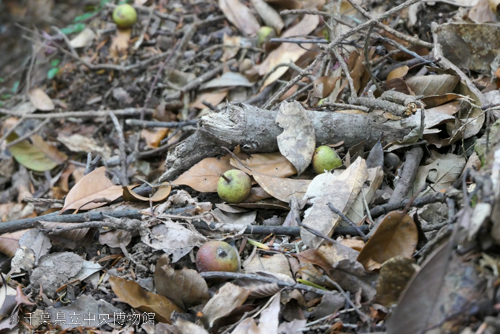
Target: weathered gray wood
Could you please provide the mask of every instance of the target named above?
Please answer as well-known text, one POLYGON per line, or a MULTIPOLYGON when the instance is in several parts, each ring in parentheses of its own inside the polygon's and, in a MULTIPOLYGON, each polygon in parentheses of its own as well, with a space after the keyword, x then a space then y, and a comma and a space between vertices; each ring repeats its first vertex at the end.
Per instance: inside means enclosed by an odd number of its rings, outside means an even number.
MULTIPOLYGON (((239 144, 245 152, 252 153, 279 152, 276 138, 283 131, 275 122, 277 111, 270 111, 243 104, 228 104, 226 111, 219 113, 214 113, 201 118, 197 132, 173 149, 168 152, 165 165, 167 170, 162 177, 161 181, 172 180, 196 163, 207 157, 225 154, 222 146, 232 149, 239 144)), ((306 111, 314 126, 317 145, 332 144, 344 141, 344 146, 348 148, 365 140, 367 149, 371 148, 383 133, 383 142, 387 143, 401 141, 416 126, 399 121, 389 121, 381 115, 369 114, 349 114, 334 112, 306 111)))

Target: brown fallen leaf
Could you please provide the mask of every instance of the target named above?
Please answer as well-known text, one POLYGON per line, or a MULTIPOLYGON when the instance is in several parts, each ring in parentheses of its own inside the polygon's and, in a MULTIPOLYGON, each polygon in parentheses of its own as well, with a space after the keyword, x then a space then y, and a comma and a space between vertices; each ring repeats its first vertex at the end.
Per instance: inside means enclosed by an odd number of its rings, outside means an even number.
POLYGON ((408 282, 418 268, 413 259, 405 258, 406 257, 397 256, 385 262, 382 266, 379 273, 379 277, 376 284, 377 294, 375 298, 376 302, 386 307, 390 307, 394 303, 398 301, 400 293, 404 290, 408 282))
POLYGON ((228 20, 240 30, 243 34, 248 35, 252 35, 256 33, 260 29, 260 25, 255 17, 251 11, 244 5, 238 0, 219 0, 219 6, 222 11, 228 20))
POLYGON ((439 74, 441 75, 425 76, 416 76, 406 79, 405 81, 412 91, 417 95, 422 95, 426 96, 435 95, 440 95, 448 93, 452 93, 459 81, 459 77, 446 74, 439 74))
POLYGON ((17 248, 19 248, 19 241, 22 236, 29 230, 26 229, 10 233, 5 233, 0 235, 0 253, 2 253, 6 255, 11 258, 15 255, 17 248))
POLYGON ((150 200, 153 202, 157 202, 165 200, 170 194, 171 190, 171 186, 167 183, 162 183, 151 197, 142 196, 132 191, 132 189, 138 186, 138 185, 129 186, 123 187, 123 197, 125 201, 144 201, 149 202, 150 200))
POLYGON ((232 311, 243 304, 249 295, 250 291, 244 288, 235 285, 231 283, 226 283, 218 292, 215 296, 210 299, 201 312, 203 314, 201 318, 202 323, 204 324, 206 328, 211 328, 217 320, 229 315, 232 311))
POLYGON ((104 201, 97 203, 88 203, 94 200, 105 199, 109 201, 113 201, 124 194, 123 193, 122 187, 114 185, 105 175, 106 167, 101 167, 84 176, 69 192, 65 200, 64 206, 61 210, 61 212, 73 209, 77 211, 81 209, 84 210, 88 210, 106 205, 108 203, 104 201))
POLYGON ((237 161, 233 158, 230 159, 230 164, 235 167, 244 171, 249 175, 253 175, 253 172, 282 178, 296 174, 297 172, 290 161, 279 152, 274 153, 262 153, 252 154, 248 159, 239 159, 243 162, 244 166, 241 165, 239 161, 237 161))
POLYGON ((37 109, 41 111, 50 111, 54 110, 55 107, 53 101, 47 95, 44 91, 39 88, 34 88, 29 91, 28 96, 30 100, 30 101, 36 108, 37 109))
POLYGON ((113 291, 121 301, 143 312, 151 312, 155 313, 155 320, 162 322, 171 323, 171 315, 173 311, 181 313, 183 311, 166 297, 146 291, 138 283, 120 278, 116 277, 110 277, 109 281, 113 291))
POLYGON ((389 73, 387 77, 387 81, 393 79, 399 78, 403 78, 409 71, 409 67, 406 65, 404 65, 393 70, 389 73))
POLYGON ((30 139, 34 146, 36 146, 41 151, 48 157, 59 165, 63 164, 68 159, 67 155, 60 151, 54 146, 49 144, 45 141, 44 141, 42 137, 36 134, 35 134, 30 137, 30 139))
POLYGON ((128 48, 132 30, 130 29, 117 29, 115 37, 113 35, 112 43, 110 47, 110 54, 112 58, 115 62, 122 56, 127 54, 128 48))
POLYGON ((295 196, 302 197, 305 193, 311 181, 309 180, 302 180, 294 179, 282 178, 271 176, 253 172, 253 176, 255 180, 264 190, 275 198, 280 200, 284 202, 289 202, 291 197, 295 196))
POLYGON ((384 262, 394 257, 399 256, 411 258, 416 248, 418 240, 418 231, 415 223, 409 215, 402 211, 392 211, 386 215, 371 238, 369 240, 359 254, 357 260, 368 270, 375 270, 380 268, 384 262))
MULTIPOLYGON (((313 206, 306 211, 303 224, 313 228, 324 235, 331 236, 334 230, 339 223, 341 218, 330 210, 327 204, 330 203, 338 210, 347 213, 359 194, 368 176, 367 166, 364 159, 358 158, 341 174, 338 177, 328 173, 321 174, 315 177, 311 182, 308 188, 305 196, 311 199, 313 206)), ((305 244, 314 249, 319 247, 324 240, 312 234, 301 227, 301 235, 305 244)))
POLYGON ((170 264, 169 256, 165 254, 158 259, 154 275, 155 286, 157 293, 167 297, 181 307, 185 308, 204 303, 210 299, 207 283, 196 270, 185 268, 178 270, 174 270, 170 264))
POLYGON ((217 192, 217 184, 222 174, 231 169, 232 167, 229 162, 230 156, 229 154, 219 158, 206 158, 195 165, 172 182, 172 184, 189 186, 195 190, 201 192, 217 192))
POLYGON ((203 109, 208 108, 201 102, 205 101, 213 105, 213 106, 217 106, 227 95, 228 93, 228 89, 222 89, 224 90, 220 90, 212 92, 206 92, 198 95, 195 101, 189 105, 192 108, 203 109))
MULTIPOLYGON (((299 57, 306 53, 311 44, 304 44, 300 45, 292 43, 282 43, 277 49, 273 50, 258 68, 259 74, 261 75, 265 75, 272 70, 279 64, 298 61, 299 57)), ((319 24, 319 17, 316 15, 305 15, 303 19, 297 24, 283 33, 281 37, 284 38, 301 35, 302 36, 307 35, 313 31, 319 24)), ((288 67, 281 67, 276 70, 267 78, 262 87, 262 89, 279 79, 284 73, 288 71, 288 67)))

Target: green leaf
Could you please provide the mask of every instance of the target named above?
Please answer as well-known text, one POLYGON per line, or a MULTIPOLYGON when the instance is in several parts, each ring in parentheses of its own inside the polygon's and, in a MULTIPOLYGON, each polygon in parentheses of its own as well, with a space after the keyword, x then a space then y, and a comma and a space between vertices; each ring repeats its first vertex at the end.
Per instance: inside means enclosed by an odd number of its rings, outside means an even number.
POLYGON ((47 78, 50 80, 54 78, 59 72, 59 68, 51 68, 47 73, 47 78))
POLYGON ((5 79, 1 78, 0 79, 0 83, 5 81, 5 79))
MULTIPOLYGON (((51 170, 59 164, 52 159, 40 148, 32 144, 28 140, 24 140, 10 147, 9 150, 17 162, 29 169, 40 172, 45 171, 51 170)), ((11 142, 15 140, 20 137, 14 132, 7 137, 7 142, 11 142)))
POLYGON ((102 7, 103 7, 108 3, 111 1, 109 0, 101 0, 100 5, 102 7))
POLYGON ((19 89, 20 81, 16 81, 12 87, 11 91, 13 92, 11 93, 17 93, 18 89, 19 89))
POLYGON ((51 61, 51 66, 53 67, 57 67, 59 65, 60 61, 59 59, 55 59, 51 61))
POLYGON ((80 32, 84 30, 86 26, 84 23, 78 23, 67 26, 60 31, 67 35, 80 32))
POLYGON ((93 16, 94 14, 95 16, 95 12, 87 12, 89 13, 85 13, 79 16, 75 17, 73 21, 76 22, 84 21, 85 20, 93 16))
POLYGON ((5 100, 10 99, 12 96, 12 94, 2 94, 0 97, 0 99, 5 100))

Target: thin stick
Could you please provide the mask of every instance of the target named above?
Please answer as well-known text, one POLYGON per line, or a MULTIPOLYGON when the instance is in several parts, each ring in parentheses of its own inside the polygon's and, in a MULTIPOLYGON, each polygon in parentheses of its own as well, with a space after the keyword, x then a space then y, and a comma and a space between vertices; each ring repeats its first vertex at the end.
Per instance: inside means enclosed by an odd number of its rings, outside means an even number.
POLYGON ((306 285, 298 283, 293 283, 276 279, 277 278, 268 277, 256 274, 247 274, 231 272, 203 272, 199 274, 206 279, 219 279, 223 278, 228 279, 248 279, 252 281, 260 281, 270 283, 275 283, 279 286, 295 289, 298 289, 323 295, 332 293, 331 291, 325 290, 320 289, 306 285))
POLYGON ((180 98, 182 94, 197 88, 206 81, 211 79, 217 75, 217 74, 223 70, 224 66, 230 66, 236 62, 236 59, 232 59, 224 63, 219 65, 210 71, 205 73, 194 80, 190 82, 184 86, 177 92, 171 94, 165 97, 166 101, 172 100, 176 100, 180 98))
POLYGON ((356 98, 357 96, 357 92, 355 88, 353 80, 349 72, 348 67, 345 61, 341 55, 336 47, 332 47, 331 50, 337 59, 348 81, 351 93, 351 96, 356 98))
POLYGON ((367 237, 366 236, 358 227, 357 225, 348 218, 339 210, 334 207, 331 202, 328 202, 327 205, 330 209, 332 211, 339 216, 352 227, 356 230, 361 237, 363 237, 364 241, 366 242, 367 237))
POLYGON ((127 125, 136 126, 141 126, 145 128, 152 128, 156 127, 165 128, 172 128, 190 126, 198 124, 198 120, 193 120, 177 122, 171 122, 149 121, 143 121, 135 119, 128 119, 124 121, 127 125))
POLYGON ((366 69, 370 75, 373 83, 374 83, 378 91, 381 93, 384 91, 380 85, 375 75, 372 70, 372 66, 370 58, 369 50, 370 44, 370 36, 373 29, 372 25, 368 30, 366 37, 364 48, 364 53, 365 63, 366 69))
MULTIPOLYGON (((426 42, 414 37, 407 35, 396 30, 380 22, 382 20, 377 20, 376 25, 391 34, 401 39, 414 45, 417 45, 431 49, 435 46, 432 43, 426 42)), ((365 10, 358 4, 352 0, 348 0, 349 3, 366 18, 370 20, 373 20, 369 13, 365 10)), ((419 1, 415 1, 415 3, 419 1)), ((406 6, 405 8, 410 6, 406 6)))
MULTIPOLYGON (((68 118, 73 117, 78 118, 89 117, 93 118, 100 117, 104 117, 108 116, 109 112, 112 112, 115 116, 126 117, 138 115, 140 114, 141 110, 140 108, 126 108, 128 109, 123 109, 107 111, 75 111, 59 113, 35 114, 22 115, 22 119, 27 119, 64 118, 68 118)), ((19 113, 0 108, 0 114, 4 114, 19 117, 19 113)), ((145 112, 151 115, 154 111, 154 109, 146 109, 145 112)))
MULTIPOLYGON (((362 30, 385 19, 386 18, 422 0, 408 0, 402 4, 393 8, 389 10, 383 14, 371 19, 366 22, 355 27, 341 34, 327 46, 330 51, 334 47, 340 43, 345 39, 362 30)), ((298 75, 294 79, 290 80, 288 85, 279 90, 263 108, 268 109, 272 107, 278 101, 280 97, 294 85, 304 76, 306 72, 311 71, 317 63, 319 61, 324 57, 324 53, 317 58, 298 75)))
MULTIPOLYGON (((21 117, 12 127, 8 129, 5 133, 0 139, 0 146, 3 142, 3 141, 7 139, 9 135, 13 133, 18 126, 26 119, 26 115, 25 114, 21 116, 21 117)), ((0 109, 0 112, 2 112, 2 109, 0 109)), ((16 115, 14 116, 18 116, 20 115, 16 115)))
POLYGON ((274 106, 278 101, 281 96, 285 93, 306 75, 310 75, 312 70, 316 64, 324 58, 325 54, 324 53, 320 55, 308 66, 308 67, 303 70, 293 79, 288 82, 288 84, 281 88, 262 108, 264 109, 268 109, 274 106))
POLYGON ((128 168, 127 163, 127 159, 125 139, 123 131, 117 118, 114 113, 110 112, 108 114, 112 120, 116 130, 118 134, 119 144, 119 150, 120 152, 119 157, 121 165, 120 181, 122 186, 126 186, 130 183, 128 181, 127 170, 128 168))
POLYGON ((144 111, 148 105, 151 98, 153 94, 153 92, 156 86, 158 79, 160 75, 163 71, 167 63, 171 60, 173 56, 176 51, 176 45, 174 45, 173 50, 161 65, 157 72, 151 85, 150 89, 146 98, 142 110, 141 108, 140 120, 143 120, 145 115, 144 111))
POLYGON ((44 121, 39 124, 36 128, 22 136, 15 140, 11 142, 6 145, 6 148, 10 148, 10 147, 23 141, 30 137, 34 134, 36 133, 50 121, 49 119, 45 119, 44 121))

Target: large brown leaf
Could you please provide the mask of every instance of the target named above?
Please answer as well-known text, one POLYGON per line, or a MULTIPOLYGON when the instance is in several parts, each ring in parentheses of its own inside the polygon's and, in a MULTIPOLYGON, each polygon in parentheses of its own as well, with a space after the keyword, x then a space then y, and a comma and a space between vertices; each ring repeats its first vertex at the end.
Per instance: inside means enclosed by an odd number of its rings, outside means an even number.
POLYGON ((230 154, 219 158, 206 158, 201 161, 192 167, 187 171, 181 175, 171 183, 178 185, 185 185, 189 186, 195 190, 201 192, 217 192, 217 184, 222 174, 231 169, 232 168, 229 162, 230 154))
POLYGON ((439 74, 441 75, 425 76, 416 76, 409 78, 405 80, 406 83, 416 95, 432 96, 433 95, 442 95, 448 93, 452 93, 459 81, 459 77, 446 74, 439 74))
POLYGON ((256 33, 260 29, 260 25, 255 17, 249 9, 238 0, 219 0, 219 6, 222 11, 228 20, 238 28, 243 34, 248 35, 252 35, 256 33))
POLYGON ((146 291, 138 283, 120 278, 116 277, 110 277, 109 281, 113 291, 121 301, 143 312, 155 313, 155 320, 162 322, 171 323, 170 317, 173 311, 182 312, 182 310, 166 297, 146 291))
POLYGON ((34 88, 29 91, 28 96, 30 100, 30 101, 36 108, 37 109, 41 111, 50 111, 54 110, 54 106, 55 107, 53 102, 50 98, 44 91, 39 88, 34 88))
POLYGON ((291 162, 286 159, 279 151, 274 153, 261 153, 253 154, 248 158, 242 161, 244 166, 233 158, 230 159, 230 164, 235 167, 244 171, 249 175, 253 175, 253 172, 281 178, 293 175, 297 173, 291 162), (243 166, 249 167, 247 169, 243 166))
POLYGON ((203 316, 201 318, 202 323, 208 328, 211 328, 217 320, 229 315, 235 309, 243 304, 249 295, 250 291, 244 288, 235 285, 231 283, 226 283, 223 287, 219 289, 218 293, 213 297, 210 300, 205 306, 202 311, 203 316))
POLYGON ((361 251, 357 259, 368 270, 372 270, 379 269, 385 261, 397 256, 411 258, 418 242, 418 233, 416 225, 411 217, 402 211, 392 211, 386 215, 373 235, 361 251))
POLYGON ((71 189, 66 198, 63 209, 60 212, 73 209, 78 211, 79 209, 88 210, 106 205, 107 201, 111 201, 115 200, 123 194, 122 186, 115 186, 105 175, 105 167, 101 167, 86 175, 71 189), (95 203, 88 203, 94 200, 98 200, 100 199, 104 199, 108 200, 95 203))
POLYGON ((210 299, 209 295, 207 283, 196 270, 185 268, 178 270, 174 270, 170 264, 170 261, 168 255, 164 254, 159 259, 156 265, 154 276, 156 290, 159 294, 167 297, 180 306, 184 308, 204 303, 210 299))

